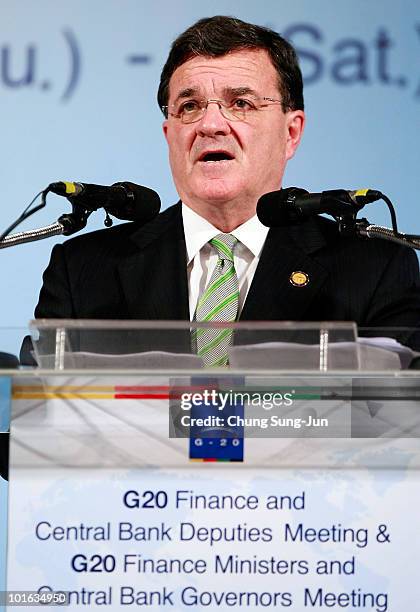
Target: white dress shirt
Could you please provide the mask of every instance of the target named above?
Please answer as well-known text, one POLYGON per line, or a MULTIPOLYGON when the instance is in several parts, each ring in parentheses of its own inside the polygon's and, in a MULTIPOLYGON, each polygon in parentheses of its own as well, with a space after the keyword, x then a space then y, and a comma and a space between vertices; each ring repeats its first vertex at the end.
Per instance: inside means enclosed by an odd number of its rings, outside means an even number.
MULTIPOLYGON (((198 299, 202 294, 210 279, 212 273, 217 264, 218 256, 216 250, 207 243, 221 232, 205 219, 182 203, 182 213, 187 252, 187 270, 189 290, 189 301, 190 319, 192 320, 194 316, 198 299)), ((239 240, 234 249, 234 263, 239 283, 239 312, 241 312, 258 263, 263 246, 269 229, 260 223, 256 215, 230 233, 239 240)))

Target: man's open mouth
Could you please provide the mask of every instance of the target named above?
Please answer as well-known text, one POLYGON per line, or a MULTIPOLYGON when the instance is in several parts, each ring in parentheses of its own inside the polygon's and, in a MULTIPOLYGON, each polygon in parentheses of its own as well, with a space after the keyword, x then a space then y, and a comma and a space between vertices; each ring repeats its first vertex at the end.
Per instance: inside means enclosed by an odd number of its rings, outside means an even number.
POLYGON ((216 152, 208 152, 203 154, 199 159, 200 162, 213 162, 228 161, 234 159, 233 155, 227 152, 222 151, 218 151, 216 152))

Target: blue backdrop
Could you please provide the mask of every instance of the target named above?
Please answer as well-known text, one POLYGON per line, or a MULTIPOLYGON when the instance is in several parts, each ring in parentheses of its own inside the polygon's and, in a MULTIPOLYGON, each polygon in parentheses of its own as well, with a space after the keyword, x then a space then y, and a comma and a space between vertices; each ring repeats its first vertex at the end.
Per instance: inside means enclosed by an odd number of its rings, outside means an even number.
MULTIPOLYGON (((130 180, 150 186, 160 193, 164 208, 178 199, 171 181, 165 144, 161 129, 162 117, 155 100, 160 71, 174 37, 197 19, 212 14, 231 14, 275 29, 290 39, 299 51, 306 87, 307 128, 299 152, 289 166, 283 185, 298 185, 314 191, 337 187, 354 188, 370 186, 384 191, 396 204, 401 231, 420 232, 417 204, 419 190, 418 143, 420 96, 420 17, 418 0, 343 0, 339 3, 328 0, 278 0, 259 2, 244 0, 239 4, 218 0, 203 8, 202 3, 188 1, 147 3, 134 0, 40 0, 33 2, 0 0, 0 57, 1 163, 0 230, 9 225, 34 195, 52 181, 64 179, 109 184, 118 180, 130 180)), ((57 238, 1 251, 1 326, 23 327, 32 316, 50 250, 57 238)), ((71 209, 65 200, 51 195, 47 209, 30 220, 21 229, 43 226, 71 209)), ((371 221, 390 225, 384 204, 377 203, 364 210, 371 221)), ((0 347, 16 353, 22 331, 1 334, 0 347)), ((101 226, 104 214, 97 212, 90 221, 88 231, 101 226)))

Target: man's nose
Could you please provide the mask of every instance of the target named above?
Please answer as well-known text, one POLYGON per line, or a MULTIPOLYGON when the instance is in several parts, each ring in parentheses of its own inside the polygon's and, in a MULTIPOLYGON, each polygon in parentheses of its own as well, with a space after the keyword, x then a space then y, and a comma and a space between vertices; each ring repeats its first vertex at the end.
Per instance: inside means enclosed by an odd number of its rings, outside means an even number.
POLYGON ((228 135, 231 130, 228 120, 222 115, 220 103, 210 100, 207 105, 203 117, 197 122, 196 127, 197 133, 202 136, 228 135))

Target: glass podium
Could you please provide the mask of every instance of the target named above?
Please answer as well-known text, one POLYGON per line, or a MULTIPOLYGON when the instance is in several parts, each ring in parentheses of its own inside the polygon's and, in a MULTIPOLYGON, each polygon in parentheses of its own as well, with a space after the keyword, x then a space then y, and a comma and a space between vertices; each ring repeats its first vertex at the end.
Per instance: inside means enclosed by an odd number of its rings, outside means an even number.
POLYGON ((36 321, 31 328, 38 368, 1 373, 10 381, 11 424, 7 590, 36 594, 64 593, 66 605, 75 610, 84 608, 122 610, 139 608, 185 610, 279 607, 323 609, 331 605, 377 609, 411 609, 420 559, 418 505, 420 501, 420 388, 418 371, 402 369, 411 355, 389 336, 379 339, 368 332, 361 341, 353 324, 240 323, 232 325, 234 338, 229 357, 230 368, 206 369, 192 349, 193 329, 204 324, 170 322, 36 321))

